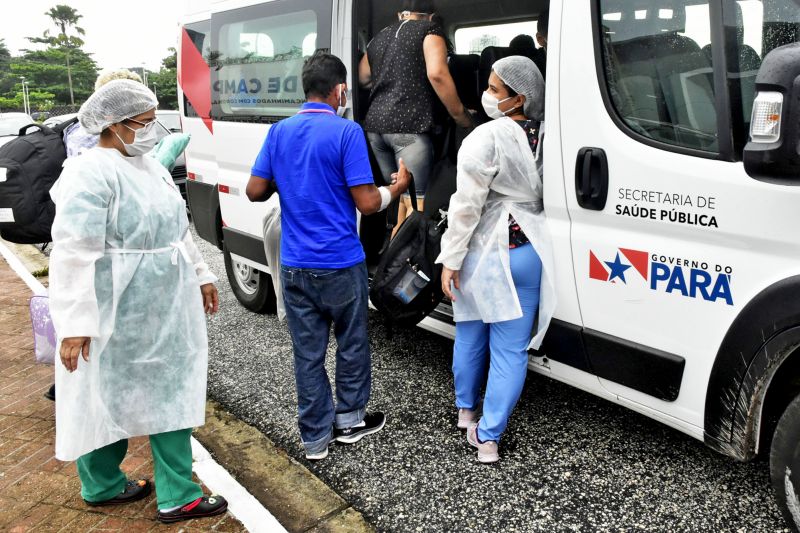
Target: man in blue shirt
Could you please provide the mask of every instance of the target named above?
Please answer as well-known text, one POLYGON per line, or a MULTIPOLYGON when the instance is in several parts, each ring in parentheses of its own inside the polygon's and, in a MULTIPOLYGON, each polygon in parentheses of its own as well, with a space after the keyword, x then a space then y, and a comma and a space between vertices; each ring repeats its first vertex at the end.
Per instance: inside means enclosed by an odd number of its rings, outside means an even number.
POLYGON ((365 412, 371 388, 371 364, 367 331, 368 283, 365 255, 358 236, 356 209, 366 215, 383 210, 406 190, 412 177, 403 164, 389 187, 375 187, 363 131, 357 123, 336 116, 346 106, 347 72, 343 63, 331 54, 317 52, 304 66, 302 77, 307 101, 297 115, 272 126, 252 170, 246 193, 251 201, 266 201, 274 191, 280 194, 282 236, 281 241, 281 279, 287 320, 293 343, 300 432, 308 460, 318 460, 327 457, 330 440, 353 444, 365 436, 379 431, 385 424, 385 414, 365 412), (336 367, 336 405, 335 410, 328 376, 324 366, 331 323, 337 340, 336 367))

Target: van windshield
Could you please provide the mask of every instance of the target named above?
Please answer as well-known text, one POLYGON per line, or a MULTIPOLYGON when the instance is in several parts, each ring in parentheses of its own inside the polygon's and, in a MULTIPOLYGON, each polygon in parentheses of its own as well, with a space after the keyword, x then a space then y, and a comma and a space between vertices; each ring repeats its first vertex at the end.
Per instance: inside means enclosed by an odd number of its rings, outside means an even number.
POLYGON ((740 156, 744 147, 748 140, 752 109, 755 93, 755 80, 763 58, 774 49, 784 45, 800 41, 800 0, 747 0, 731 1, 723 1, 723 13, 725 28, 725 44, 727 60, 727 76, 730 89, 735 153, 740 156))
POLYGON ((714 72, 724 69, 728 82, 732 132, 722 132, 726 136, 734 134, 733 157, 740 158, 748 138, 756 78, 764 56, 777 47, 800 40, 800 2, 796 0, 722 0, 723 31, 726 65, 719 64, 711 29, 720 21, 713 21, 710 0, 600 0, 603 33, 603 52, 610 95, 619 115, 634 133, 665 143, 711 153, 719 151, 718 118, 722 110, 717 108, 714 72))

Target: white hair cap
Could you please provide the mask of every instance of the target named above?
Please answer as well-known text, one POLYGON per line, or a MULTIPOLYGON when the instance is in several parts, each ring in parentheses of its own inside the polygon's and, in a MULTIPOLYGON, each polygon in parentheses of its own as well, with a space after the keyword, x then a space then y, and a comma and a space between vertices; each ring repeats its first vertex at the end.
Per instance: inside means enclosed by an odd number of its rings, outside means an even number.
POLYGON ((499 60, 493 64, 492 69, 495 73, 506 85, 517 93, 525 96, 524 112, 527 118, 539 121, 544 120, 544 95, 545 85, 544 80, 538 68, 532 60, 523 56, 510 56, 499 60))
POLYGON ((99 134, 109 126, 148 111, 157 107, 158 101, 153 92, 141 83, 131 80, 123 79, 109 82, 96 90, 81 107, 78 116, 80 123, 87 132, 93 134, 99 134))

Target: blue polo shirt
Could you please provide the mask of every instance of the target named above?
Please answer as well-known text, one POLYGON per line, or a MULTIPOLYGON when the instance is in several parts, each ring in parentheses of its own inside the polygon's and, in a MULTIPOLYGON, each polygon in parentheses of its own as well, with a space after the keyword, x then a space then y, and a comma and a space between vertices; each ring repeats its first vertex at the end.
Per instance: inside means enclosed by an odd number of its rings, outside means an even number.
POLYGON ((275 181, 278 188, 282 215, 281 263, 286 266, 300 268, 339 269, 348 268, 364 261, 365 255, 357 233, 356 206, 350 191, 351 187, 374 183, 365 137, 361 128, 357 123, 338 117, 330 106, 320 103, 305 103, 298 114, 272 126, 252 169, 252 175, 275 181))

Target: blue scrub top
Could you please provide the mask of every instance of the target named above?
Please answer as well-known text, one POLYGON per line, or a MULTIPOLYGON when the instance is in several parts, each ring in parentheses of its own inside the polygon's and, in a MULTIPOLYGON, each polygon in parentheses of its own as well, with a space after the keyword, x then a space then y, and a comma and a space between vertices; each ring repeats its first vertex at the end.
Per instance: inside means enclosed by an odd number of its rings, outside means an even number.
POLYGON ((364 261, 365 255, 357 233, 356 206, 350 191, 351 187, 374 183, 364 132, 357 123, 338 117, 330 106, 320 103, 305 103, 298 114, 272 126, 252 169, 252 175, 276 181, 282 213, 281 263, 286 266, 299 268, 338 269, 348 268, 364 261))

